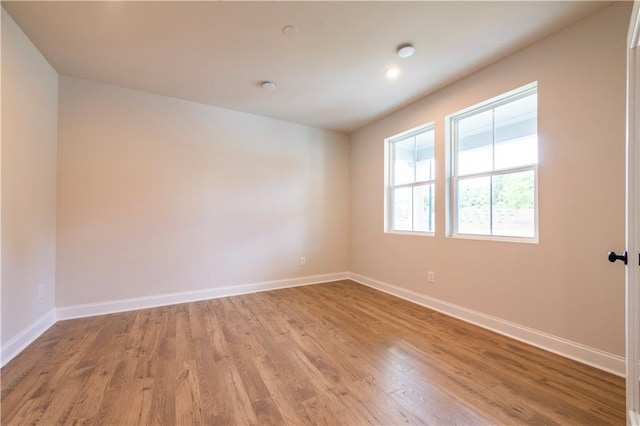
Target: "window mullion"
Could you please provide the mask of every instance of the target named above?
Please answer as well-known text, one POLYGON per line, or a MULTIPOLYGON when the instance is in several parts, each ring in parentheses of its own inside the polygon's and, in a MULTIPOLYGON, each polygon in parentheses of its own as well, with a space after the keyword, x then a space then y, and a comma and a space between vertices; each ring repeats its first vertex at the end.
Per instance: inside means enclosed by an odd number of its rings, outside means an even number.
POLYGON ((394 213, 395 199, 395 192, 393 187, 389 187, 389 201, 390 201, 387 207, 388 211, 389 217, 388 225, 391 230, 395 229, 395 217, 394 213))
POLYGON ((459 120, 455 120, 453 128, 453 154, 451 157, 451 163, 452 173, 454 176, 458 176, 458 168, 459 144, 458 137, 459 139, 458 124, 459 120))
MULTIPOLYGON (((413 181, 415 185, 417 177, 417 165, 418 161, 417 146, 417 138, 414 134, 413 139, 414 156, 413 161, 413 181)), ((412 210, 411 212, 412 222, 411 227, 412 231, 416 231, 415 204, 415 186, 411 190, 411 199, 412 201, 411 206, 412 210)))
POLYGON ((491 108, 492 118, 492 171, 496 170, 495 169, 495 160, 496 138, 496 131, 495 112, 495 108, 493 108, 492 110, 491 108))
POLYGON ((429 180, 431 181, 422 181, 411 183, 403 184, 395 186, 391 186, 392 189, 397 189, 410 187, 414 187, 426 185, 431 184, 435 182, 434 180, 429 180))
POLYGON ((501 175, 520 172, 523 171, 533 170, 535 169, 537 165, 535 164, 529 164, 531 165, 527 165, 515 167, 499 169, 492 172, 491 174, 496 175, 501 175))
POLYGON ((389 165, 388 165, 390 173, 389 174, 389 178, 390 186, 394 186, 395 184, 395 164, 396 148, 395 143, 391 143, 391 154, 389 160, 389 165))
POLYGON ((388 163, 389 171, 389 198, 390 202, 387 207, 388 211, 388 217, 389 219, 387 225, 391 229, 395 229, 395 218, 394 214, 395 198, 394 183, 395 185, 395 152, 396 150, 395 143, 391 143, 390 146, 389 165, 388 163))
POLYGON ((413 138, 414 157, 413 160, 413 182, 415 183, 417 179, 417 139, 415 135, 413 138))
POLYGON ((458 119, 453 119, 452 131, 452 147, 451 145, 452 152, 450 156, 451 180, 449 189, 451 193, 450 196, 450 208, 449 217, 446 219, 452 221, 452 227, 453 233, 458 233, 458 223, 459 221, 457 185, 458 173, 458 165, 457 167, 459 151, 458 150, 458 119))
POLYGON ((493 180, 494 176, 493 173, 495 170, 495 162, 496 140, 496 127, 495 108, 492 108, 491 112, 492 114, 492 174, 490 178, 490 184, 489 203, 490 213, 489 217, 490 219, 489 227, 490 235, 494 235, 493 228, 493 180))
POLYGON ((489 235, 493 235, 493 180, 494 176, 492 175, 491 174, 490 179, 489 204, 490 209, 489 212, 489 220, 490 218, 489 225, 489 235))
POLYGON ((476 173, 460 176, 456 176, 456 178, 462 180, 490 176, 497 176, 515 173, 532 170, 536 170, 536 165, 526 165, 528 166, 514 167, 515 168, 502 169, 495 171, 476 173))

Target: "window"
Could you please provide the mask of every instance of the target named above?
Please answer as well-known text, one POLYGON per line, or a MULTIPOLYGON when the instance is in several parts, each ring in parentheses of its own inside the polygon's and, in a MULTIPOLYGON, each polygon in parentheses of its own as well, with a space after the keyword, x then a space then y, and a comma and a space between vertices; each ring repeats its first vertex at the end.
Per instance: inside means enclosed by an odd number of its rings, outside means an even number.
POLYGON ((390 232, 401 232, 432 233, 434 229, 434 182, 435 178, 434 155, 434 130, 433 123, 395 136, 386 140, 386 194, 385 198, 386 212, 385 231, 390 232))
POLYGON ((538 152, 537 123, 537 83, 536 82, 447 117, 448 131, 449 178, 447 191, 448 199, 448 235, 455 236, 514 237, 520 240, 537 241, 537 174, 538 152))

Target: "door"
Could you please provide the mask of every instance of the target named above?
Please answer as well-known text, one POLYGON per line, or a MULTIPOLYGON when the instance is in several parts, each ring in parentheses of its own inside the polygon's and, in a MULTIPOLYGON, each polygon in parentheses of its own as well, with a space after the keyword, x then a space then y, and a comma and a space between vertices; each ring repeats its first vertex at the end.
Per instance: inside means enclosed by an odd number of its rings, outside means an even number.
POLYGON ((639 287, 640 269, 639 265, 640 235, 640 127, 640 1, 636 0, 633 7, 628 39, 627 80, 627 132, 626 155, 626 245, 628 253, 626 272, 626 369, 627 423, 631 425, 640 425, 640 354, 639 350, 640 340, 640 291, 639 287))

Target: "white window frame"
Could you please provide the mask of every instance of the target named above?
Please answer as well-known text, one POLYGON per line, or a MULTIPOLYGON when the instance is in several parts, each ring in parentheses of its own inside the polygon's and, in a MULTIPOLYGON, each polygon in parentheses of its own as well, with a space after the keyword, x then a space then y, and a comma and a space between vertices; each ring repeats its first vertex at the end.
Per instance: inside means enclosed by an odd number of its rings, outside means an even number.
MULTIPOLYGON (((384 232, 392 234, 428 236, 434 236, 436 223, 435 214, 435 208, 433 216, 433 231, 397 230, 393 230, 393 190, 396 188, 421 186, 432 184, 433 186, 432 202, 435 203, 436 181, 435 172, 432 180, 416 181, 408 184, 392 185, 394 165, 394 154, 391 145, 401 139, 405 139, 410 136, 428 131, 434 131, 435 138, 435 122, 430 122, 392 136, 384 140, 384 159, 385 163, 384 170, 384 232)), ((435 166, 435 153, 436 145, 434 140, 434 168, 435 166)))
MULTIPOLYGON (((445 193, 446 236, 452 238, 531 243, 539 243, 539 234, 538 163, 522 166, 494 169, 488 172, 473 173, 462 176, 458 176, 456 168, 457 164, 456 157, 458 150, 457 126, 453 123, 464 118, 490 110, 538 92, 537 87, 537 81, 531 83, 449 115, 445 117, 446 146, 445 153, 445 166, 446 170, 445 193), (457 228, 457 195, 456 190, 458 181, 473 178, 510 174, 525 171, 533 171, 534 175, 534 237, 529 237, 458 233, 457 228)), ((493 205, 489 213, 493 215, 493 205)), ((493 222, 491 216, 490 227, 493 222)), ((489 199, 492 200, 492 193, 489 199)))

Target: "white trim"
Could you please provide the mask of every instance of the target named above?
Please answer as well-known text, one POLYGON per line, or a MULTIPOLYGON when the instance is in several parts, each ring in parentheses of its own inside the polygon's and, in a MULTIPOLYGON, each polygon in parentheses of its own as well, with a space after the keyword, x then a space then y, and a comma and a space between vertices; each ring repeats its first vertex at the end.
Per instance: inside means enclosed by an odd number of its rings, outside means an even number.
POLYGON ((536 330, 438 299, 418 293, 355 273, 350 273, 349 278, 354 281, 420 305, 506 336, 574 360, 623 377, 625 372, 625 361, 623 357, 536 330))
MULTIPOLYGON (((523 86, 445 116, 445 214, 445 237, 450 238, 464 238, 523 243, 539 243, 539 210, 538 187, 538 162, 521 166, 495 169, 495 130, 496 124, 494 115, 492 124, 493 136, 492 149, 493 167, 490 171, 460 175, 458 168, 458 151, 459 137, 457 124, 459 120, 484 112, 489 111, 534 94, 538 95, 538 81, 534 81, 523 86), (458 233, 458 183, 462 180, 511 174, 530 170, 534 172, 534 237, 521 237, 510 235, 493 235, 493 219, 490 218, 490 235, 458 233)), ((493 205, 492 195, 490 195, 491 206, 493 205)), ((493 208, 491 207, 490 214, 492 216, 493 208)), ((538 118, 536 110, 536 123, 538 118)), ((491 183, 490 189, 494 187, 491 183)))
POLYGON ((3 367, 12 359, 57 322, 56 309, 51 309, 51 310, 19 333, 1 347, 0 354, 0 366, 3 367))
POLYGON ((640 250, 640 229, 638 223, 640 212, 640 188, 637 184, 640 171, 640 129, 638 125, 640 121, 640 80, 637 74, 640 69, 640 2, 636 1, 633 7, 629 29, 627 59, 627 86, 626 90, 627 100, 626 135, 626 249, 628 253, 628 264, 625 268, 626 310, 625 330, 626 336, 626 407, 629 414, 627 418, 628 424, 638 424, 640 408, 640 386, 637 381, 640 374, 638 362, 640 358, 640 343, 638 339, 640 322, 638 299, 640 291, 640 274, 637 257, 640 250))
POLYGON ((218 298, 258 292, 307 285, 316 284, 347 279, 350 274, 347 272, 335 273, 255 283, 192 291, 110 301, 61 307, 57 309, 57 316, 59 320, 78 318, 149 308, 218 298))
MULTIPOLYGON (((384 139, 384 232, 394 234, 433 236, 435 232, 435 212, 433 215, 433 231, 399 230, 394 229, 393 216, 393 197, 394 189, 403 188, 414 188, 418 186, 424 186, 433 185, 434 193, 431 198, 431 203, 434 203, 436 178, 435 176, 431 180, 413 181, 408 183, 397 185, 393 182, 393 174, 395 166, 395 150, 391 150, 391 146, 397 142, 429 132, 434 132, 435 139, 435 120, 402 132, 384 139)), ((413 218, 414 213, 412 210, 412 228, 414 227, 413 218)), ((434 156, 432 160, 435 162, 435 143, 434 146, 434 156)), ((417 159, 415 157, 417 150, 414 154, 414 163, 417 159)))
POLYGON ((350 279, 354 281, 473 324, 560 355, 620 376, 624 376, 625 366, 625 358, 545 333, 475 311, 441 300, 417 293, 355 273, 343 272, 337 273, 255 283, 211 289, 120 300, 108 302, 70 306, 52 310, 21 332, 2 347, 0 357, 2 367, 59 320, 72 319, 148 308, 231 296, 350 279))
POLYGON ((502 94, 475 104, 454 113, 450 114, 445 117, 446 120, 458 118, 465 118, 464 116, 472 115, 500 106, 504 105, 520 98, 528 96, 533 93, 537 93, 538 81, 536 80, 502 94))
POLYGON ((435 236, 435 232, 415 231, 386 231, 387 234, 403 235, 414 236, 422 236, 431 237, 435 236))
POLYGON ((385 138, 385 142, 389 143, 393 143, 399 140, 405 139, 411 136, 415 136, 424 132, 435 128, 435 121, 431 121, 424 124, 422 124, 412 128, 393 135, 389 137, 385 138))
POLYGON ((479 240, 490 242, 492 241, 497 242, 507 242, 531 244, 539 244, 539 240, 537 236, 535 237, 523 237, 509 236, 491 235, 469 234, 452 234, 447 237, 449 238, 456 239, 479 240))
POLYGON ((628 35, 628 47, 631 48, 640 47, 640 2, 635 0, 633 7, 631 15, 630 24, 628 35))

